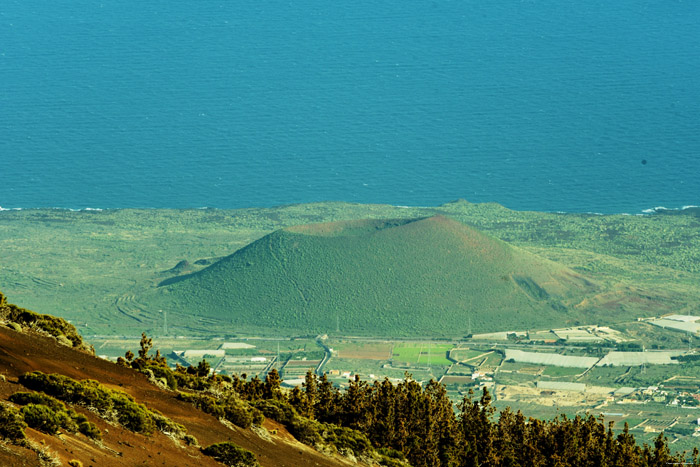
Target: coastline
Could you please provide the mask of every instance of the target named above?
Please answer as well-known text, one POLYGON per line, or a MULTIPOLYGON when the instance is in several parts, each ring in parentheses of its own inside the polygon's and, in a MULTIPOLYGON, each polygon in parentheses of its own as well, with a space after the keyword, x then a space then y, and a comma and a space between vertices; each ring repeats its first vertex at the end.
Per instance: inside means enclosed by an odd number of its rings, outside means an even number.
MULTIPOLYGON (((293 203, 270 206, 255 206, 224 208, 203 206, 195 208, 187 207, 124 207, 108 208, 86 207, 80 208, 58 207, 14 207, 6 208, 0 205, 0 212, 23 211, 43 211, 93 212, 130 210, 163 211, 183 211, 202 210, 225 211, 235 211, 253 209, 281 209, 293 206, 331 204, 340 203, 361 206, 385 206, 402 209, 436 209, 446 206, 454 201, 435 206, 423 206, 397 205, 382 203, 360 203, 340 201, 319 201, 304 203, 293 203)), ((518 212, 537 212, 549 214, 586 215, 606 216, 627 215, 641 216, 659 214, 679 214, 686 211, 692 212, 700 209, 700 205, 688 204, 680 207, 670 208, 663 206, 657 206, 636 212, 605 212, 583 211, 564 211, 560 210, 554 211, 525 209, 521 210, 508 208, 496 202, 470 203, 471 204, 498 204, 508 210, 518 212)))

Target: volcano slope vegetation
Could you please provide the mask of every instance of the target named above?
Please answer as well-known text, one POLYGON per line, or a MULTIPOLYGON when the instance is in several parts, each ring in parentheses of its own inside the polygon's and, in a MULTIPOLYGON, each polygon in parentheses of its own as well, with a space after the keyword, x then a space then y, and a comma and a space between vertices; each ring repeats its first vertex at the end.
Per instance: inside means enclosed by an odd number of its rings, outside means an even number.
POLYGON ((143 298, 150 306, 224 321, 240 329, 252 328, 305 333, 333 332, 339 327, 346 334, 380 335, 384 336, 421 335, 460 336, 469 333, 571 324, 584 317, 587 322, 595 318, 595 310, 575 306, 600 290, 595 283, 570 269, 517 248, 446 217, 434 216, 420 219, 362 220, 306 225, 277 230, 199 272, 164 281, 154 294, 143 298))

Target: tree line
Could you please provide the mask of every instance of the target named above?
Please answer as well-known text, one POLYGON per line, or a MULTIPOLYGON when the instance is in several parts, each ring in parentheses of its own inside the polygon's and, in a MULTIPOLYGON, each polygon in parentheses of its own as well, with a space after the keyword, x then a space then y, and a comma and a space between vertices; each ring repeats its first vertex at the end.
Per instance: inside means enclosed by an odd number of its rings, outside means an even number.
POLYGON ((402 454, 415 467, 537 466, 542 467, 585 466, 597 467, 644 466, 664 466, 675 463, 689 462, 699 465, 697 448, 689 457, 684 454, 672 454, 666 438, 660 433, 652 446, 637 444, 626 423, 619 433, 613 432, 613 423, 590 415, 571 418, 561 415, 552 420, 527 419, 522 413, 506 409, 497 414, 487 388, 478 399, 472 391, 455 408, 448 397, 444 386, 433 379, 423 386, 408 375, 396 385, 387 379, 370 384, 356 376, 342 392, 331 383, 325 374, 320 377, 311 372, 307 373, 303 384, 287 393, 281 391, 279 374, 273 369, 262 382, 257 376, 250 380, 235 375, 232 379, 233 389, 247 401, 275 398, 283 399, 302 416, 325 423, 347 427, 364 433, 375 448, 392 450, 402 454))
MULTIPOLYGON (((356 376, 342 392, 325 375, 319 376, 309 371, 301 385, 289 390, 282 389, 280 374, 274 368, 261 380, 257 375, 250 379, 245 374, 230 376, 208 374, 209 367, 204 360, 196 367, 168 369, 163 356, 148 357, 151 341, 144 336, 141 350, 131 366, 143 369, 157 366, 174 374, 181 387, 230 402, 232 398, 281 423, 300 441, 312 444, 324 441, 363 451, 369 444, 381 454, 383 465, 410 465, 416 467, 553 467, 576 466, 605 467, 658 467, 682 463, 700 467, 700 455, 696 447, 692 453, 672 453, 666 437, 661 432, 652 445, 637 443, 627 424, 618 432, 613 431, 613 423, 591 415, 571 417, 560 415, 550 421, 531 418, 507 408, 498 414, 486 387, 478 398, 471 390, 456 407, 451 402, 443 385, 434 380, 422 385, 408 374, 397 384, 386 379, 369 383, 356 376)), ((195 405, 208 411, 199 399, 195 405)))

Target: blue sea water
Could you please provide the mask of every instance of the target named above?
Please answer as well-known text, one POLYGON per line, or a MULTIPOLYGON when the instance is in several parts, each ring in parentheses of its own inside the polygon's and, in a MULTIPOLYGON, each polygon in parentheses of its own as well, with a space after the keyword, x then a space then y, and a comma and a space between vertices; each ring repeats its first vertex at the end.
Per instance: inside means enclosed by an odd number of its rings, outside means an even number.
POLYGON ((495 201, 511 208, 553 211, 637 212, 660 204, 671 208, 700 203, 700 4, 695 0, 517 0, 351 1, 248 1, 3 0, 0 4, 0 206, 11 207, 203 207, 233 208, 328 200, 434 206, 460 197, 474 202, 495 201))

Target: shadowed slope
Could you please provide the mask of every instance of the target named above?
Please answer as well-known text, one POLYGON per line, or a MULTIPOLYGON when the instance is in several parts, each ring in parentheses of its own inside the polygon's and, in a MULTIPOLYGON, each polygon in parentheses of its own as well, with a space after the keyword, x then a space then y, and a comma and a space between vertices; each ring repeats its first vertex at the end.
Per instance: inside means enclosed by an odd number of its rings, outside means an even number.
POLYGON ((518 249, 453 220, 438 216, 415 220, 368 220, 298 226, 274 232, 184 280, 160 289, 157 296, 148 298, 148 304, 176 311, 192 311, 198 315, 230 320, 235 326, 292 330, 305 333, 334 331, 338 319, 342 332, 385 336, 416 334, 461 335, 467 333, 469 320, 475 333, 506 328, 544 326, 572 321, 566 306, 581 300, 582 295, 595 289, 592 284, 571 270, 518 249))

